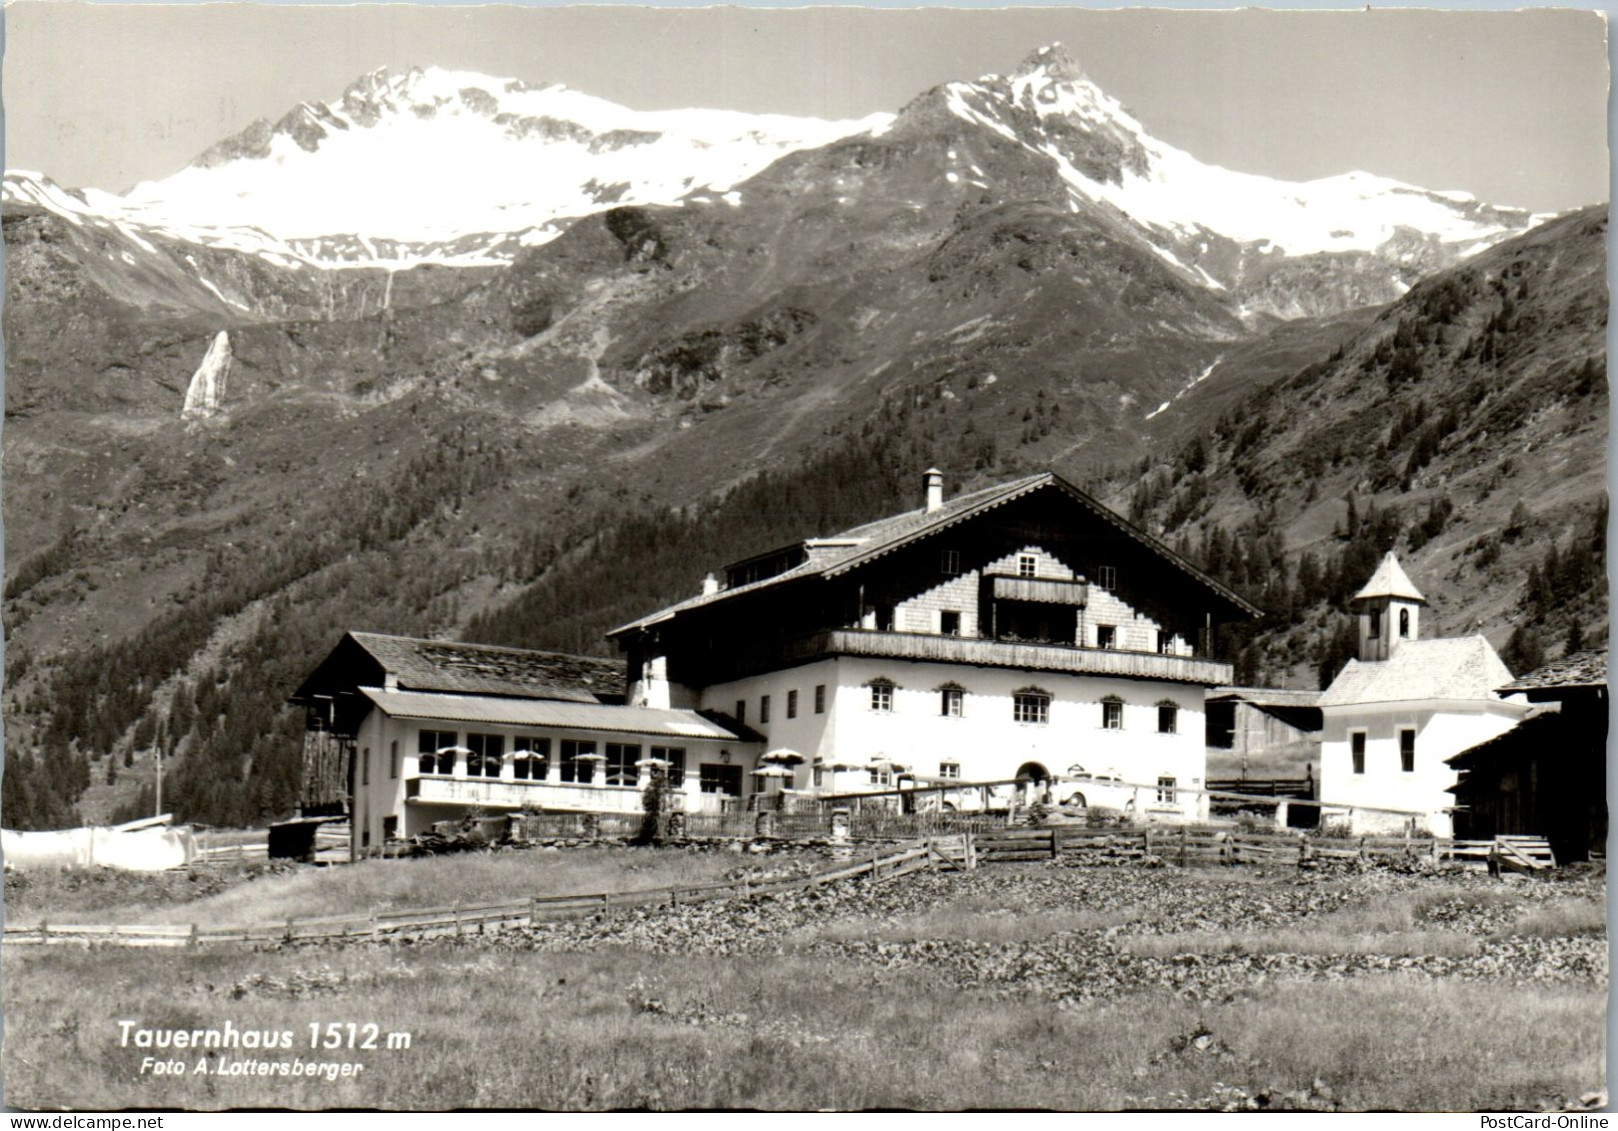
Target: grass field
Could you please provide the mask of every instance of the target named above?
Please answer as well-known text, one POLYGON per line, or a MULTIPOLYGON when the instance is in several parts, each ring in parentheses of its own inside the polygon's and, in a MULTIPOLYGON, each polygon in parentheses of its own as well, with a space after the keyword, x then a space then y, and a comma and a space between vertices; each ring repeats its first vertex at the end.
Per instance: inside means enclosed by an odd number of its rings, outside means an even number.
MULTIPOLYGON (((1601 881, 1549 883, 1194 870, 997 865, 966 874, 940 872, 875 886, 863 881, 753 901, 619 912, 579 922, 439 943, 315 945, 191 952, 8 948, 3 955, 7 1102, 27 1107, 183 1106, 656 1108, 1228 1108, 1557 1109, 1604 1085, 1606 965, 1601 881), (145 1028, 290 1030, 293 1051, 225 1056, 363 1064, 358 1077, 330 1081, 195 1074, 196 1053, 182 1054, 183 1075, 141 1073, 145 1050, 119 1045, 121 1019, 145 1028), (309 1050, 310 1024, 374 1022, 382 1032, 409 1032, 409 1049, 309 1050)), ((563 891, 598 886, 602 872, 643 858, 570 853, 550 867, 563 891)), ((398 893, 385 865, 327 871, 333 892, 398 893)), ((435 861, 448 869, 398 873, 451 884, 464 864, 468 884, 497 883, 498 858, 435 861)), ((652 886, 651 872, 709 867, 714 857, 673 857, 620 877, 619 887, 652 886)))
POLYGON ((203 894, 187 899, 185 874, 152 882, 131 874, 103 873, 95 877, 101 883, 84 883, 70 873, 42 873, 27 886, 7 893, 6 913, 14 922, 31 923, 46 915, 60 923, 74 918, 101 923, 239 925, 271 923, 285 919, 364 914, 368 912, 521 899, 533 895, 560 895, 699 884, 744 867, 759 874, 793 867, 797 857, 774 856, 762 861, 727 852, 692 852, 611 846, 558 851, 534 850, 404 858, 356 867, 291 866, 284 870, 212 868, 221 880, 189 885, 203 894))

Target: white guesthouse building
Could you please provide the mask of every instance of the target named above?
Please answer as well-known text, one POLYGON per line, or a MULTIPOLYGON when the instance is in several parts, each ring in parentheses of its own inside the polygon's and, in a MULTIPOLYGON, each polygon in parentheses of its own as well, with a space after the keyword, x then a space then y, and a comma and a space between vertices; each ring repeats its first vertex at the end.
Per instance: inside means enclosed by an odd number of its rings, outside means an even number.
POLYGON ((610 660, 350 631, 291 698, 307 710, 304 743, 304 812, 348 812, 353 823, 355 854, 373 852, 391 838, 416 836, 438 821, 457 819, 472 810, 639 813, 653 762, 665 765, 680 808, 691 813, 720 811, 726 804, 739 804, 760 751, 755 735, 692 711, 624 707, 622 666, 610 660))
MULTIPOLYGON (((785 786, 806 795, 886 788, 900 777, 922 784, 999 781, 1049 782, 1080 773, 1114 776, 1146 788, 1130 793, 1140 815, 1180 821, 1204 815, 1204 797, 1182 789, 1205 785, 1204 693, 1231 678, 1231 666, 1208 655, 1214 623, 1257 614, 1251 605, 1058 476, 1041 474, 944 501, 940 472, 927 472, 923 507, 829 537, 809 539, 732 565, 701 594, 613 631, 628 659, 628 703, 650 709, 698 709, 757 732, 770 752, 787 751, 802 759, 785 786)), ((1119 804, 1119 789, 1113 788, 1090 804, 1119 804)))
MULTIPOLYGON (((651 765, 667 765, 677 807, 693 814, 779 803, 782 790, 808 797, 960 782, 1023 782, 1000 790, 996 805, 1052 790, 1057 801, 1088 790, 1087 804, 1134 808, 1138 818, 1180 821, 1206 817, 1203 694, 1231 680, 1232 668, 1208 655, 1215 623, 1256 614, 1251 605, 1065 481, 1045 473, 944 501, 941 473, 928 472, 924 507, 827 538, 811 539, 732 565, 699 596, 614 630, 628 664, 544 652, 349 632, 291 698, 306 709, 303 812, 349 812, 360 856, 472 811, 638 812, 651 765)), ((955 797, 964 808, 983 795, 964 787, 955 797)))
POLYGON ((1528 709, 1525 703, 1501 699, 1493 690, 1511 682, 1512 675, 1483 635, 1421 640, 1420 616, 1427 602, 1390 551, 1354 599, 1359 631, 1358 657, 1348 663, 1322 696, 1321 797, 1333 805, 1324 812, 1328 820, 1345 814, 1354 835, 1412 830, 1442 837, 1452 836, 1453 793, 1459 774, 1445 760, 1512 728, 1528 709))

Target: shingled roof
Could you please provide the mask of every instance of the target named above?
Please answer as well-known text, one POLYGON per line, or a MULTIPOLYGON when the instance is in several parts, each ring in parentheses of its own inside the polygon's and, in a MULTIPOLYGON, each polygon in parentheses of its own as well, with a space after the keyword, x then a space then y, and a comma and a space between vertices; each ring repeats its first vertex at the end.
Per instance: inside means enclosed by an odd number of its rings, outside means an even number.
POLYGON ((612 630, 609 637, 651 626, 689 610, 808 577, 834 577, 903 547, 918 538, 950 527, 1048 486, 1057 488, 1247 614, 1261 616, 1261 610, 1172 551, 1162 543, 1052 472, 1045 472, 964 494, 946 501, 932 512, 924 507, 865 524, 831 536, 805 540, 814 547, 807 560, 777 575, 707 594, 701 594, 612 630))
POLYGON ((294 701, 358 685, 388 684, 405 690, 493 695, 590 703, 623 700, 626 679, 621 663, 601 658, 350 631, 293 697, 294 701))
POLYGON ((1353 598, 1355 602, 1385 597, 1391 597, 1426 604, 1426 600, 1405 572, 1394 553, 1389 551, 1381 561, 1370 579, 1353 598))
POLYGON ((1389 659, 1380 661, 1351 660, 1320 698, 1319 705, 1323 708, 1383 702, 1398 702, 1422 700, 1495 700, 1494 690, 1510 679, 1510 673, 1483 635, 1465 637, 1402 642, 1389 659))
POLYGON ((1498 688, 1501 693, 1568 687, 1605 687, 1607 682, 1607 650, 1603 648, 1577 651, 1550 662, 1498 688))

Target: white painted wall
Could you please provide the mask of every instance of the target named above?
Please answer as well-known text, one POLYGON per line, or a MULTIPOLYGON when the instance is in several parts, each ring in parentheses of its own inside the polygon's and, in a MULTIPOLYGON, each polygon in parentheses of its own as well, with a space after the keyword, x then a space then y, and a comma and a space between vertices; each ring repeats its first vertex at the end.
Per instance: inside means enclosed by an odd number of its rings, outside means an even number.
MULTIPOLYGON (((1205 786, 1204 688, 1180 683, 986 668, 964 665, 842 657, 717 685, 704 691, 701 706, 733 713, 737 699, 747 700, 747 724, 767 735, 765 749, 787 746, 810 759, 864 765, 880 755, 925 776, 937 776, 943 760, 959 762, 962 780, 1007 780, 1026 762, 1040 762, 1051 774, 1064 774, 1077 763, 1092 772, 1114 768, 1124 780, 1155 785, 1160 775, 1174 777, 1179 786, 1205 786), (1018 723, 1013 714, 1013 693, 1027 687, 1038 687, 1052 695, 1048 724, 1018 723), (890 713, 872 711, 870 682, 880 676, 896 683, 890 713), (944 717, 940 687, 949 682, 966 688, 963 716, 944 717), (1122 730, 1104 729, 1102 698, 1114 694, 1125 700, 1122 730), (1157 703, 1168 698, 1179 706, 1175 735, 1158 734, 1157 703), (827 712, 820 717, 812 713, 814 685, 827 684, 827 712), (800 689, 799 718, 785 718, 786 691, 800 689), (771 695, 771 721, 760 723, 757 708, 761 694, 771 695)), ((1165 816, 1200 816, 1206 801, 1182 795, 1175 805, 1160 806, 1165 816)), ((871 788, 860 774, 844 774, 836 782, 837 790, 871 788)), ((800 767, 795 787, 810 789, 811 767, 800 767)), ((1143 794, 1142 810, 1157 809, 1154 789, 1143 794)))
MULTIPOLYGON (((1452 836, 1452 818, 1446 811, 1456 800, 1447 790, 1456 783, 1458 775, 1444 760, 1511 728, 1527 709, 1522 704, 1491 700, 1475 701, 1386 703, 1324 708, 1320 779, 1322 800, 1336 806, 1368 806, 1419 812, 1428 832, 1441 837, 1452 836), (1399 730, 1413 727, 1417 732, 1413 773, 1401 770, 1399 730), (1365 773, 1353 773, 1351 735, 1356 729, 1366 732, 1365 773)), ((1402 833, 1406 819, 1396 814, 1352 813, 1351 826, 1355 834, 1402 833)))
MULTIPOLYGON (((567 730, 392 718, 373 708, 359 728, 356 738, 356 767, 353 817, 356 842, 362 853, 382 847, 384 818, 398 816, 397 836, 408 837, 427 830, 432 822, 453 817, 452 807, 405 804, 406 780, 417 775, 419 766, 419 734, 423 729, 455 733, 455 745, 466 745, 467 733, 494 734, 503 738, 504 760, 499 778, 476 777, 475 781, 516 781, 512 770, 513 740, 518 737, 550 738, 549 782, 559 784, 560 741, 566 739, 595 741, 597 752, 603 752, 607 742, 640 744, 642 756, 649 756, 651 746, 682 747, 686 750, 686 777, 682 786, 688 811, 696 811, 700 790, 700 763, 722 761, 721 750, 730 751, 730 764, 742 767, 744 792, 752 788, 750 773, 762 751, 751 743, 677 737, 659 737, 618 732, 567 730), (390 757, 392 743, 398 742, 398 777, 391 776, 390 757), (371 780, 366 784, 363 766, 369 750, 371 780), (369 830, 369 844, 363 843, 369 830)), ((457 757, 457 774, 465 774, 464 754, 457 757)), ((597 763, 596 782, 601 780, 602 767, 597 763)))

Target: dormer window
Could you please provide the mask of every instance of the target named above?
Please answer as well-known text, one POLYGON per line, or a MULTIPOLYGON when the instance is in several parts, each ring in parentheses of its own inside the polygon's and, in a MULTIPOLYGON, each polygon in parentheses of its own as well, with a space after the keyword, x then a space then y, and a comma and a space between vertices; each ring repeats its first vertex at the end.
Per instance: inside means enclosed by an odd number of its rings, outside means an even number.
POLYGON ((1097 583, 1100 588, 1109 592, 1115 592, 1117 583, 1116 574, 1116 568, 1111 566, 1098 566, 1097 571, 1097 583))
POLYGON ((1018 576, 1028 578, 1038 577, 1038 557, 1034 554, 1019 554, 1017 564, 1018 576))
POLYGON ((959 636, 961 632, 961 613, 957 610, 943 610, 940 614, 940 634, 947 636, 959 636))
POLYGON ((960 565, 960 554, 958 550, 941 550, 940 573, 947 575, 957 575, 961 572, 960 565))

